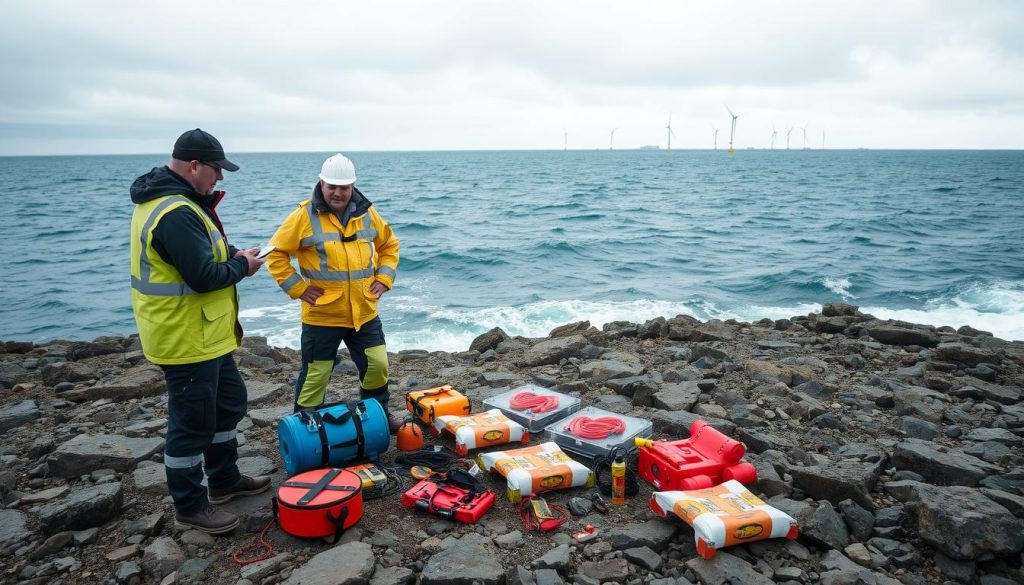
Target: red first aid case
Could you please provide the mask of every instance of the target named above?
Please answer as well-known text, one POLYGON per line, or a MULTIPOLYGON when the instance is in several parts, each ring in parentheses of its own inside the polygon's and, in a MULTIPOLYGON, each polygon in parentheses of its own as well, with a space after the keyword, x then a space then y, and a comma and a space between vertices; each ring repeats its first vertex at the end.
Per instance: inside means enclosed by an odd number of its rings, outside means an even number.
POLYGON ((475 523, 493 506, 495 498, 494 492, 485 488, 474 478, 463 470, 452 470, 446 475, 436 475, 423 479, 403 494, 401 499, 403 506, 439 515, 463 523, 475 523))
POLYGON ((328 538, 335 542, 346 529, 356 524, 363 515, 362 479, 354 472, 335 468, 324 468, 309 471, 293 476, 281 484, 273 501, 273 509, 275 517, 282 530, 293 536, 311 538, 328 538))

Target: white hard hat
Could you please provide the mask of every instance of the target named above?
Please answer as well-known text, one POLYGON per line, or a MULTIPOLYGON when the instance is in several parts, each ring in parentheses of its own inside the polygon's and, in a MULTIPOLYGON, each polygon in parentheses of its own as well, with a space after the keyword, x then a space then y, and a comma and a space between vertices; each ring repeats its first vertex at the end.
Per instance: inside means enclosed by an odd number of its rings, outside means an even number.
POLYGON ((339 153, 330 157, 323 163, 319 178, 328 184, 342 186, 351 185, 357 181, 354 166, 350 159, 339 153))

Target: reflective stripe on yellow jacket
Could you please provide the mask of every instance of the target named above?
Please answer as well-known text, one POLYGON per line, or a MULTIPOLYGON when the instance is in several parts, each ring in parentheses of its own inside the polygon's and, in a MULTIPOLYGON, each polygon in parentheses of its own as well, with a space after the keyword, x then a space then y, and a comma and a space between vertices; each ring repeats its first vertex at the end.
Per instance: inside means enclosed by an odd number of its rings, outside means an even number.
POLYGON ((400 243, 391 228, 371 205, 363 214, 352 217, 344 227, 334 212, 317 212, 311 200, 305 200, 286 218, 270 241, 277 249, 268 256, 267 269, 285 292, 293 299, 299 298, 311 284, 326 291, 315 306, 302 302, 302 322, 312 325, 358 328, 377 316, 377 298, 368 288, 376 280, 391 289, 396 278, 400 243), (299 272, 295 271, 290 261, 292 255, 298 258, 299 272))
POLYGON ((164 261, 153 247, 153 232, 161 219, 169 212, 182 206, 190 207, 203 222, 209 236, 215 262, 226 262, 229 258, 226 240, 207 215, 195 203, 183 196, 172 195, 157 198, 135 206, 131 224, 131 284, 132 306, 145 356, 153 363, 166 365, 185 364, 209 360, 227 354, 240 346, 240 331, 237 326, 238 300, 235 287, 231 286, 209 292, 199 293, 190 289, 174 266, 164 261))

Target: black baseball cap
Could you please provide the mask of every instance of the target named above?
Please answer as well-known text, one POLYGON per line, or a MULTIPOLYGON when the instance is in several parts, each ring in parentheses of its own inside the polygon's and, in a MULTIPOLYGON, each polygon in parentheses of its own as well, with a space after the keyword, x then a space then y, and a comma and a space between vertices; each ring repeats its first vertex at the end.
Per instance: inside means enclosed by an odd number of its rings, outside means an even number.
POLYGON ((240 169, 237 165, 227 160, 221 143, 212 135, 200 129, 196 128, 185 132, 179 137, 175 143, 172 155, 174 159, 186 161, 196 160, 197 161, 215 164, 224 170, 233 172, 240 169))

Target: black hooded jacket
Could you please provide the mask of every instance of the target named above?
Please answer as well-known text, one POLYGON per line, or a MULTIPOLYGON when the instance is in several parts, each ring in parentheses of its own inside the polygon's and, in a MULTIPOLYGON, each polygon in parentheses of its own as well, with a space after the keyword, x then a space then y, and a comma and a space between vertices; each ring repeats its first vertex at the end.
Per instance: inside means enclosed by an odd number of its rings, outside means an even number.
MULTIPOLYGON (((215 262, 206 228, 202 220, 190 207, 179 207, 164 215, 153 232, 153 247, 162 259, 175 267, 190 288, 200 293, 214 291, 236 284, 248 274, 248 261, 243 257, 232 257, 226 262, 215 262)), ((136 179, 130 190, 132 203, 140 204, 162 196, 181 195, 191 200, 204 210, 223 235, 224 230, 215 211, 216 205, 223 195, 203 195, 195 192, 186 180, 165 166, 156 168, 136 179)), ((228 244, 229 256, 238 250, 228 244)))

